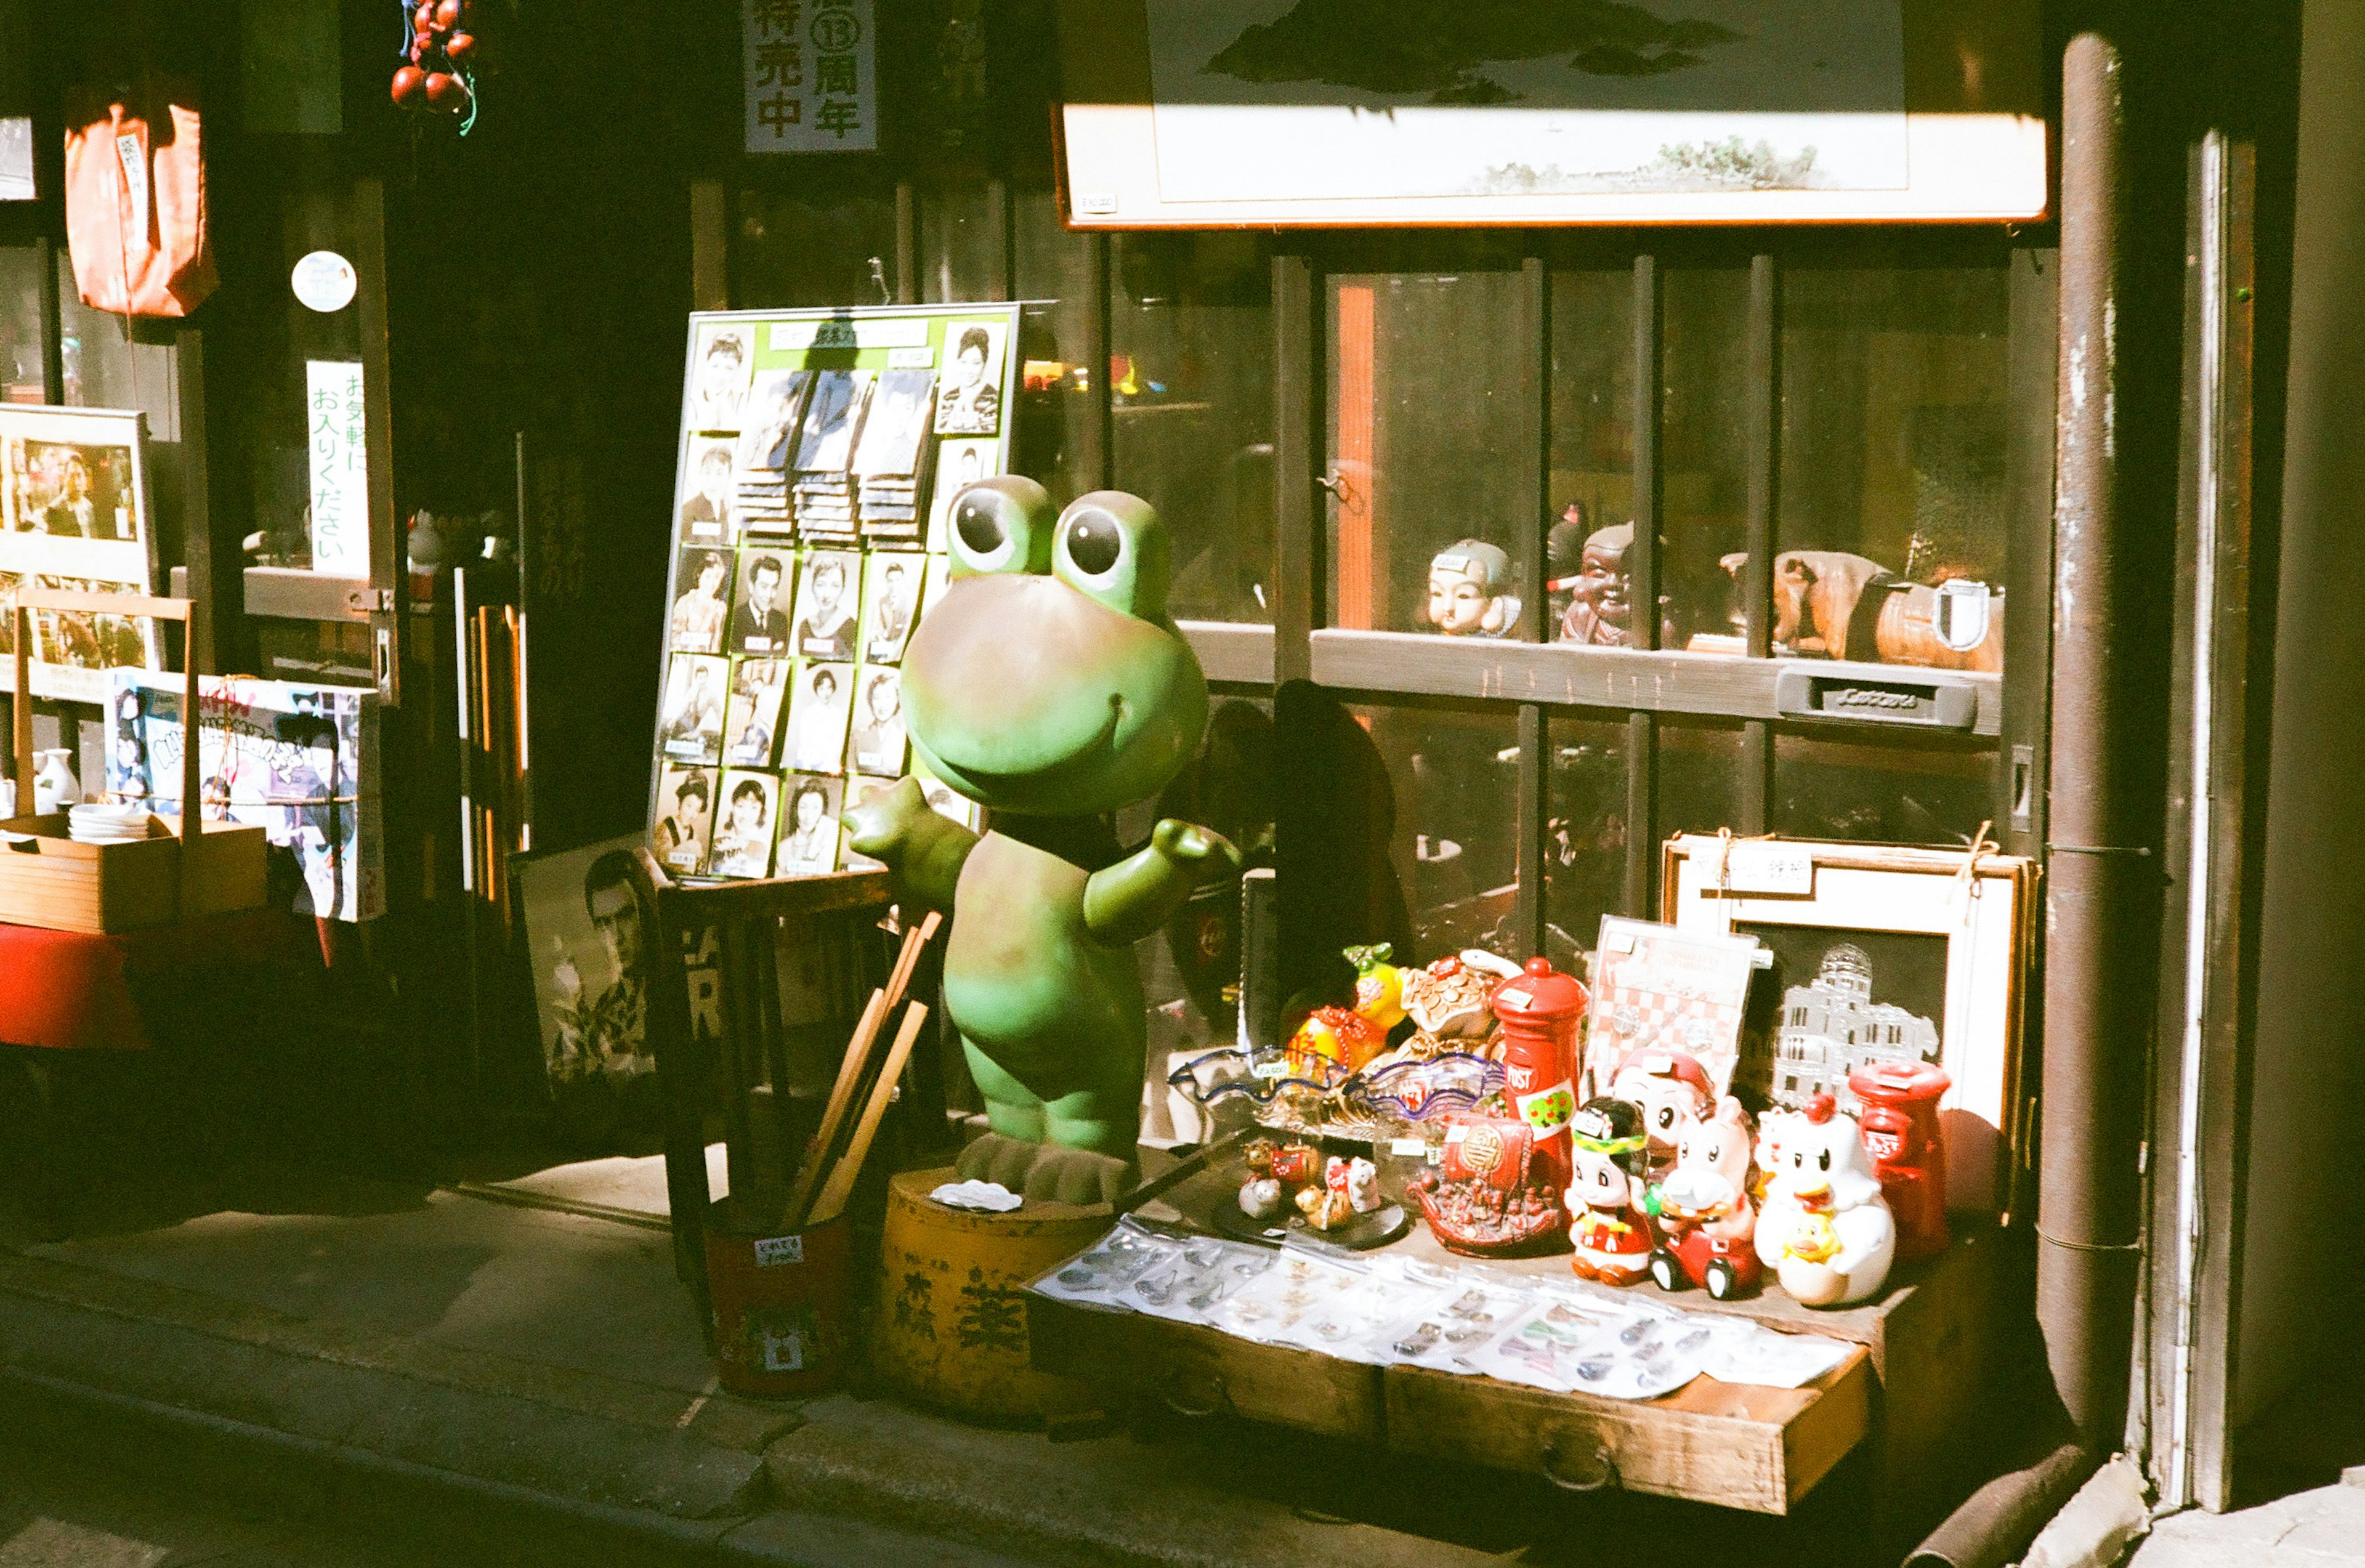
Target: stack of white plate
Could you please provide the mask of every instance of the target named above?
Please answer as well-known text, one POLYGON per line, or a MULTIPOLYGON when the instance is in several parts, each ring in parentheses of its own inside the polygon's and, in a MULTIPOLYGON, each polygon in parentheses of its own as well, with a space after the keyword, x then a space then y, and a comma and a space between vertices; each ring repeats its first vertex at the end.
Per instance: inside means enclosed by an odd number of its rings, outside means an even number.
POLYGON ((92 803, 73 806, 68 813, 71 838, 83 843, 116 843, 140 840, 147 837, 149 813, 146 806, 130 804, 92 803))

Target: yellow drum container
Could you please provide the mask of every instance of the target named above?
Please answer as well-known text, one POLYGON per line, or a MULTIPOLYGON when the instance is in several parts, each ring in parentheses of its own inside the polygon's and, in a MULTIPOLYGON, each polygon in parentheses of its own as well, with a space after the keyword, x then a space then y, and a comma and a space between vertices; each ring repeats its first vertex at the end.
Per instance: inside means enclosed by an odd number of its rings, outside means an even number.
POLYGON ((871 1333, 873 1370, 892 1388, 921 1404, 990 1421, 1030 1421, 1040 1417, 1061 1381, 1031 1369, 1025 1287, 1057 1263, 1086 1248, 1114 1224, 1110 1206, 1027 1203, 1018 1210, 1001 1215, 953 1209, 929 1201, 929 1192, 958 1178, 950 1169, 901 1173, 891 1180, 882 1245, 882 1269, 871 1333))

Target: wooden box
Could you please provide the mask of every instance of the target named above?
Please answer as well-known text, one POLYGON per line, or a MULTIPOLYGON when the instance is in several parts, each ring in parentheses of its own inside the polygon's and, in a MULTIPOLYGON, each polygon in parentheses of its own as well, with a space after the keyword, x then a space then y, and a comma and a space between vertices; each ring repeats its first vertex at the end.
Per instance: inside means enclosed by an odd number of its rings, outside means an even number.
POLYGON ((1185 1416, 1233 1415, 1329 1436, 1374 1439, 1384 1433, 1384 1402, 1380 1368, 1342 1361, 1317 1352, 1237 1338, 1210 1327, 1028 1296, 1029 1338, 1036 1369, 1084 1382, 1103 1390, 1130 1389, 1185 1416))
POLYGON ((183 841, 164 823, 151 814, 147 839, 116 844, 85 844, 71 839, 65 812, 0 821, 0 922, 94 935, 120 933, 260 906, 265 896, 265 833, 262 827, 215 823, 197 834, 187 852, 193 857, 183 879, 183 841))

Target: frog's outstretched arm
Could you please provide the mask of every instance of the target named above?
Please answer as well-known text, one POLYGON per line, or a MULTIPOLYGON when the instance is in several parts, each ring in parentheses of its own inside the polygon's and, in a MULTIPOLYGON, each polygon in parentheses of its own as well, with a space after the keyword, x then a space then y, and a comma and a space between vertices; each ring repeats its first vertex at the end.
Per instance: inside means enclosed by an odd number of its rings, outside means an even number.
POLYGON ((1239 852, 1226 839, 1209 830, 1167 818, 1156 825, 1149 844, 1131 857, 1091 875, 1085 885, 1083 911, 1086 926, 1095 940, 1111 946, 1126 946, 1161 928, 1169 917, 1200 882, 1239 867, 1239 852))
POLYGON ((894 877, 899 895, 927 908, 950 913, 961 868, 980 835, 930 809, 916 779, 907 777, 891 790, 846 813, 845 823, 850 848, 884 863, 894 877))

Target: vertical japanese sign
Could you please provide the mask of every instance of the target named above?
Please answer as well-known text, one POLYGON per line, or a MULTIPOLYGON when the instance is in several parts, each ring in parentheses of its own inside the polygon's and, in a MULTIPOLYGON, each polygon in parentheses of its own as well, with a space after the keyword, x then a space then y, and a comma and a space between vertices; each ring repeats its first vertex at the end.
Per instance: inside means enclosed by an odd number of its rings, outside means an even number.
POLYGON ((366 431, 361 363, 307 361, 312 569, 337 577, 368 577, 369 562, 366 431))
POLYGON ((876 54, 873 0, 743 0, 745 148, 749 153, 875 151, 877 144, 876 54))

